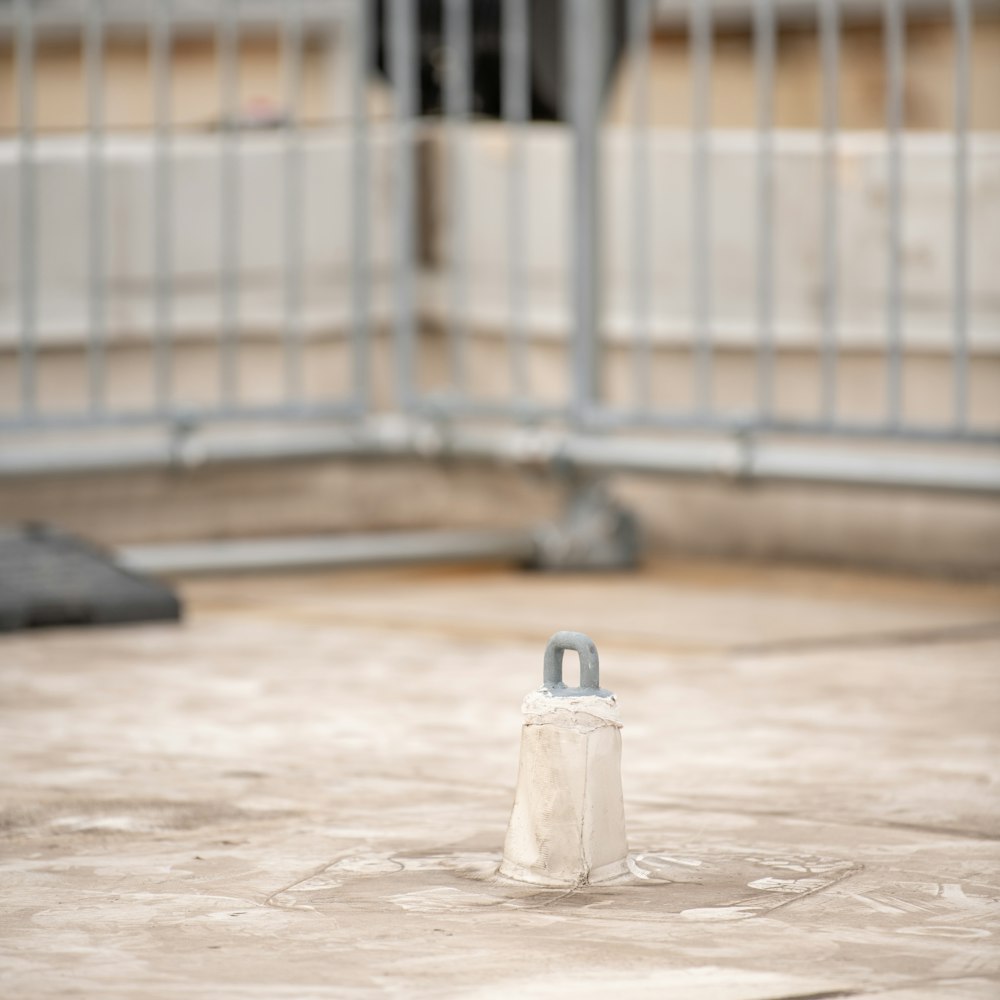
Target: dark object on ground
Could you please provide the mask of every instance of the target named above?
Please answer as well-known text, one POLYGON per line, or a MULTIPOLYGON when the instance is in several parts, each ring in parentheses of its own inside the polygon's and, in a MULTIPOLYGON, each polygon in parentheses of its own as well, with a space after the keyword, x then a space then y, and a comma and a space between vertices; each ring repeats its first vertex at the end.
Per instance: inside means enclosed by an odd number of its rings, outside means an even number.
MULTIPOLYGON (((567 121, 564 53, 567 29, 566 5, 574 0, 530 0, 527 6, 530 119, 537 121, 567 121)), ((468 98, 469 112, 475 116, 502 118, 503 70, 503 0, 469 0, 471 45, 471 92, 468 98)), ((447 64, 442 0, 419 0, 414 11, 419 79, 419 114, 436 115, 443 113, 447 64)), ((624 0, 604 0, 603 65, 597 69, 602 75, 602 92, 606 94, 626 39, 626 5, 624 0)), ((391 0, 378 0, 372 4, 376 67, 386 79, 393 81, 390 17, 391 0)))
POLYGON ((0 631, 63 625, 77 626, 160 620, 179 620, 182 612, 180 601, 167 585, 120 568, 108 553, 81 540, 40 524, 16 527, 0 527, 0 631))

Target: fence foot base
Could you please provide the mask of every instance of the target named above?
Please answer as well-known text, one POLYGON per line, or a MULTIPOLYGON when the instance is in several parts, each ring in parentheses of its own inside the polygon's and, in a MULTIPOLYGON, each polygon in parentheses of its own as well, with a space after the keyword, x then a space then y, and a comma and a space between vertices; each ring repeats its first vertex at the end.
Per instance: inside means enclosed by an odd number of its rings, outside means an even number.
POLYGON ((606 571, 635 569, 639 561, 639 527, 637 517, 610 496, 603 481, 573 483, 564 516, 559 521, 543 525, 536 533, 536 552, 532 564, 533 568, 552 571, 602 570, 606 571))

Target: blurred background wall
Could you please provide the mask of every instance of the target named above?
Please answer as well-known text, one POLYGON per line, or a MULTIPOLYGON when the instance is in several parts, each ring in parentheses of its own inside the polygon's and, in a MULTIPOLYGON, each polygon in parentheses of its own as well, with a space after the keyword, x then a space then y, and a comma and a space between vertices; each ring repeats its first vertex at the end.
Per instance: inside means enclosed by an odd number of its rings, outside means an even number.
MULTIPOLYGON (((0 262, 0 416, 6 419, 0 517, 46 516, 113 542, 415 526, 525 522, 554 515, 569 487, 547 460, 548 436, 576 432, 564 422, 575 390, 576 130, 569 121, 499 121, 478 115, 471 95, 448 117, 398 110, 399 92, 357 47, 390 22, 359 28, 357 3, 126 4, 44 0, 0 5, 0 262), (295 436, 375 418, 401 418, 416 455, 296 455, 295 436), (235 438, 291 441, 255 463, 208 468, 197 442, 226 427, 235 438), (501 445, 461 467, 419 457, 444 450, 440 437, 497 417, 501 445), (65 455, 100 450, 165 458, 78 469, 65 455), (364 366, 358 367, 358 282, 364 281, 364 366), (424 409, 401 398, 400 367, 419 398, 442 401, 424 409), (537 459, 516 453, 520 434, 541 435, 537 459), (401 356, 401 309, 414 339, 401 356), (164 398, 162 359, 169 348, 169 396, 164 398), (357 206, 363 206, 364 250, 358 250, 357 206), (400 202, 401 161, 413 191, 400 202)), ((835 79, 823 54, 822 3, 712 3, 708 42, 693 39, 689 4, 631 4, 630 36, 601 103, 599 220, 599 414, 641 410, 633 434, 694 449, 692 462, 660 462, 662 475, 636 476, 635 462, 606 462, 614 491, 641 512, 651 546, 676 551, 820 558, 980 573, 1000 569, 1000 516, 993 486, 1000 398, 1000 4, 969 3, 967 38, 950 3, 900 3, 902 65, 893 80, 886 4, 837 3, 835 79), (785 474, 756 475, 744 447, 795 430, 785 474), (647 421, 647 412, 700 413, 699 357, 706 330, 711 339, 710 419, 647 421), (830 450, 841 475, 796 473, 830 450), (961 212, 964 270, 956 293, 956 212, 961 212), (761 414, 762 335, 767 334, 767 413, 761 414), (956 357, 964 367, 960 424, 956 431, 956 357), (836 336, 836 384, 826 378, 830 331, 836 336), (860 474, 857 468, 923 470, 898 477, 860 474), (895 405, 885 433, 836 433, 856 426, 877 428, 895 405), (955 207, 959 142, 965 202, 955 207), (897 136, 886 122, 897 97, 897 136), (762 64, 760 35, 774 31, 762 64)), ((452 50, 442 27, 431 65, 446 91, 452 50)), ((407 37, 419 63, 418 23, 407 37)))

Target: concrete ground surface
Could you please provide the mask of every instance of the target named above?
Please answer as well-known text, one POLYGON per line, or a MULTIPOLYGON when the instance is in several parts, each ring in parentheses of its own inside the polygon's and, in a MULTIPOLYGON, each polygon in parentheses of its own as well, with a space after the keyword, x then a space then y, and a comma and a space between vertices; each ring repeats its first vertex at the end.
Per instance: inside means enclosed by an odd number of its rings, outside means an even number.
POLYGON ((487 566, 183 581, 190 616, 184 624, 23 634, 0 639, 3 819, 0 990, 5 997, 411 997, 671 997, 728 1000, 885 996, 891 999, 1000 997, 1000 586, 803 569, 665 561, 632 576, 546 576, 487 566), (623 717, 625 806, 636 875, 625 884, 557 892, 495 881, 517 770, 521 697, 541 682, 541 654, 551 631, 585 630, 600 646, 603 684, 617 691, 623 717))

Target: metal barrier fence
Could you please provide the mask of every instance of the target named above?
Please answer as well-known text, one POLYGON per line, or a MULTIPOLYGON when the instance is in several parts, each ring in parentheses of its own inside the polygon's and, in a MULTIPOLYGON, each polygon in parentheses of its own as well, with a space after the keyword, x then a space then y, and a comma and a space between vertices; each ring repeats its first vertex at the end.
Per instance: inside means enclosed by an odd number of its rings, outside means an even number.
MULTIPOLYGON (((189 430, 235 419, 338 419, 353 427, 386 412, 438 433, 453 451, 472 420, 500 421, 496 451, 513 452, 511 428, 552 427, 559 452, 605 464, 681 470, 719 464, 709 451, 669 452, 662 438, 608 436, 610 431, 717 431, 745 445, 769 434, 984 444, 1000 443, 1000 313, 984 256, 996 242, 976 218, 997 210, 987 181, 1000 173, 998 135, 969 131, 974 4, 795 2, 658 3, 653 0, 439 0, 241 2, 13 0, 0 8, 14 96, 0 154, 4 251, 0 257, 0 424, 5 432, 145 423, 189 430), (904 107, 907 17, 930 8, 949 24, 953 46, 951 129, 909 133, 904 107), (843 17, 878 14, 885 72, 883 129, 841 130, 843 17), (783 129, 775 124, 780 19, 797 18, 817 41, 817 128, 783 129), (714 44, 733 19, 746 25, 752 53, 752 127, 722 130, 713 123, 714 44), (681 37, 688 53, 689 127, 653 125, 655 32, 681 37), (78 120, 49 126, 39 121, 39 96, 59 69, 45 46, 53 36, 79 43, 78 120), (199 40, 210 40, 214 119, 184 122, 178 95, 199 40), (277 41, 280 101, 274 106, 247 108, 248 39, 277 41), (132 42, 144 53, 145 113, 129 119, 111 107, 132 42), (914 226, 933 229, 933 282, 911 259, 906 236, 914 226), (863 193, 845 192, 845 162, 868 174, 863 193), (926 215, 922 170, 933 190, 934 217, 926 215), (882 206, 881 222, 868 226, 872 198, 882 206), (623 112, 609 122, 612 89, 623 112)), ((925 468, 911 481, 997 488, 997 478, 925 468)), ((744 456, 734 462, 742 474, 768 474, 744 456)), ((881 479, 879 461, 860 478, 881 479)))

